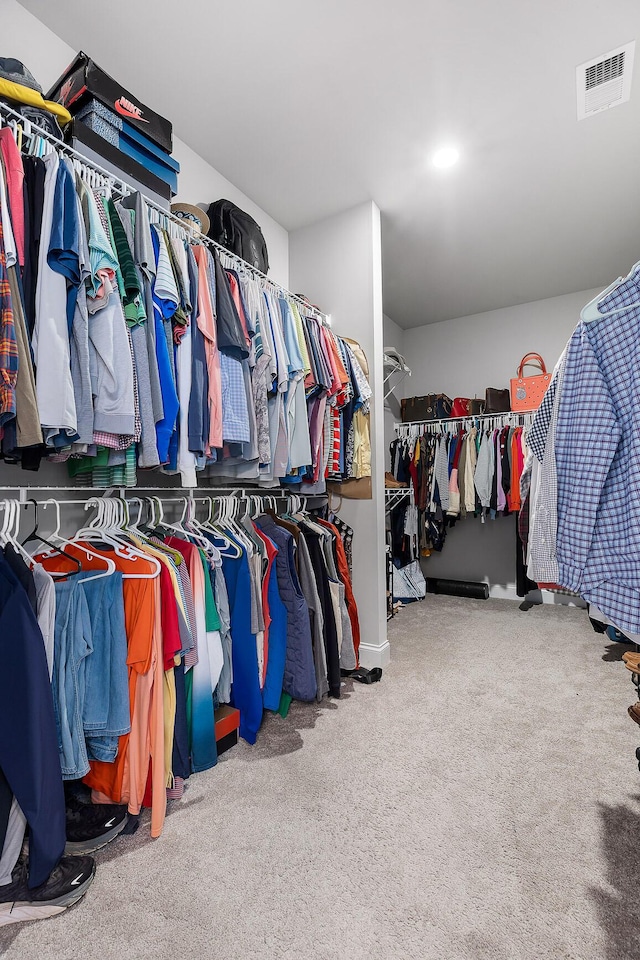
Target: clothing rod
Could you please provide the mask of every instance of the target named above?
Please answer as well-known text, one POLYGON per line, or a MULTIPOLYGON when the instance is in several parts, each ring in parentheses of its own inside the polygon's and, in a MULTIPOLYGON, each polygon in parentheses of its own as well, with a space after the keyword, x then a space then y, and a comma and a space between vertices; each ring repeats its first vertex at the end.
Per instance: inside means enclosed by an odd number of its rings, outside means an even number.
POLYGON ((460 417, 453 417, 429 420, 401 422, 396 422, 393 427, 397 430, 406 427, 418 426, 465 421, 504 418, 519 416, 526 416, 535 414, 538 410, 530 410, 526 411, 513 411, 500 413, 486 414, 470 414, 460 417))
POLYGON ((184 221, 152 200, 125 180, 113 174, 96 162, 89 159, 68 144, 32 122, 27 120, 19 113, 4 103, 0 103, 0 115, 8 114, 22 125, 28 137, 33 132, 54 145, 57 149, 73 156, 86 166, 96 171, 115 187, 120 186, 125 194, 140 192, 146 204, 180 227, 186 238, 202 243, 213 248, 243 269, 248 270, 288 298, 297 302, 327 325, 330 326, 327 316, 303 298, 287 290, 258 269, 207 236, 198 231, 185 228, 184 221))
MULTIPOLYGON (((137 493, 166 493, 172 489, 164 487, 98 488, 88 488, 64 486, 0 486, 0 491, 4 493, 18 493, 24 499, 29 492, 52 493, 72 492, 92 495, 82 500, 72 500, 62 499, 60 503, 85 503, 97 497, 101 499, 135 497, 137 493)), ((166 502, 175 502, 185 498, 204 502, 211 498, 229 497, 234 496, 238 499, 246 499, 248 495, 264 499, 270 497, 287 501, 293 496, 308 499, 326 498, 327 493, 292 493, 280 490, 271 492, 255 492, 250 488, 197 488, 177 488, 174 495, 156 498, 166 502), (195 497, 191 495, 191 491, 195 491, 206 496, 195 497)), ((0 503, 9 497, 0 496, 0 503)))
MULTIPOLYGON (((129 494, 139 491, 172 493, 175 489, 176 495, 183 495, 188 491, 195 490, 200 493, 214 494, 218 493, 229 494, 238 494, 253 493, 258 495, 287 496, 292 492, 278 488, 273 488, 273 492, 268 488, 222 487, 178 487, 174 488, 165 486, 161 487, 142 486, 128 487, 94 487, 47 485, 42 486, 26 484, 19 486, 0 485, 0 491, 18 492, 23 491, 95 492, 103 495, 110 495, 110 491, 122 490, 129 494)), ((326 493, 294 493, 294 495, 312 497, 325 497, 326 493)))

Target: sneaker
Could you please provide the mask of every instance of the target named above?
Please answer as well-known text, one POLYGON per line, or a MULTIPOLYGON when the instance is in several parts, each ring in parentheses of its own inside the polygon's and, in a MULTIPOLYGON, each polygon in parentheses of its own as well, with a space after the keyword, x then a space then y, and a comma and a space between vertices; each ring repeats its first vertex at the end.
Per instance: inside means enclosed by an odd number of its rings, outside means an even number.
POLYGON ((128 817, 126 805, 83 803, 76 795, 68 795, 66 799, 66 831, 67 841, 64 854, 75 856, 94 852, 109 843, 122 832, 126 825, 128 817))
POLYGON ((13 871, 11 884, 0 886, 0 926, 23 921, 48 918, 59 914, 82 898, 93 880, 95 872, 95 863, 92 857, 63 857, 45 883, 34 889, 29 889, 27 885, 28 875, 28 859, 19 860, 13 871))

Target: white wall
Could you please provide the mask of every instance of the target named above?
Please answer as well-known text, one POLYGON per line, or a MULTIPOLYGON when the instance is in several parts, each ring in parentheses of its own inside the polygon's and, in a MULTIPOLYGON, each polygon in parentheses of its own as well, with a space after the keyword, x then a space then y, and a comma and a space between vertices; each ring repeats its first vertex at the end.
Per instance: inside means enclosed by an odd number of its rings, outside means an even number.
POLYGON ((290 275, 293 288, 305 294, 325 312, 331 314, 333 327, 337 333, 352 337, 360 343, 368 360, 373 391, 371 418, 373 499, 369 501, 344 501, 340 513, 354 529, 354 590, 359 608, 361 628, 361 662, 367 667, 383 665, 389 660, 389 649, 386 636, 384 505, 384 422, 382 397, 383 361, 383 330, 380 213, 374 203, 365 203, 345 212, 290 234, 290 275))
MULTIPOLYGON (((177 201, 205 204, 221 198, 229 199, 248 212, 259 224, 263 232, 269 253, 270 265, 269 275, 279 284, 289 287, 288 232, 181 140, 175 137, 173 155, 181 164, 177 201)), ((62 73, 78 52, 61 39, 15 0, 0 0, 0 35, 2 55, 15 57, 23 62, 46 92, 62 73)), ((91 37, 87 36, 82 48, 91 53, 91 37)), ((188 86, 188 75, 177 73, 178 83, 182 75, 186 92, 188 86)), ((117 68, 104 65, 108 72, 117 77, 117 68)), ((161 104, 148 104, 162 114, 161 104)))
POLYGON ((289 289, 289 245, 288 232, 240 190, 182 141, 174 137, 173 155, 181 165, 178 186, 178 194, 174 200, 200 205, 205 211, 211 202, 223 198, 232 201, 252 216, 261 227, 267 247, 269 258, 269 276, 277 283, 289 289))
MULTIPOLYGON (((576 325, 581 308, 599 292, 599 288, 416 328, 404 331, 404 354, 408 359, 414 375, 404 383, 404 396, 415 396, 441 391, 451 397, 483 397, 486 386, 507 387, 523 355, 529 351, 539 351, 551 371, 576 325)), ((426 576, 488 582, 493 597, 515 597, 515 518, 501 518, 483 524, 477 519, 465 519, 449 530, 442 554, 435 553, 422 564, 426 576)), ((532 367, 525 372, 536 373, 532 367)))
MULTIPOLYGON (((596 289, 552 298, 406 330, 404 334, 404 346, 413 374, 409 382, 405 382, 405 397, 444 392, 450 397, 483 397, 486 386, 501 388, 508 386, 522 357, 529 351, 539 352, 545 360, 548 368, 552 369, 578 321, 580 309, 600 290, 596 289)), ((534 374, 534 368, 527 368, 527 373, 534 374)))

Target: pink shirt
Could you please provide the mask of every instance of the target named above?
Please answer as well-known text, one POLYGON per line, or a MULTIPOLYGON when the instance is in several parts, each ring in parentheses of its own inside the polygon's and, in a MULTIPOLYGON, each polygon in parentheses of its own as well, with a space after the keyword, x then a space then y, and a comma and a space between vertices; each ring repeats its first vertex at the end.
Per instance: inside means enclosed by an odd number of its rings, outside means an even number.
POLYGON ((213 305, 211 300, 207 272, 207 255, 204 247, 196 245, 193 250, 198 267, 198 312, 197 323, 205 339, 205 350, 209 382, 209 403, 210 417, 209 450, 205 452, 209 454, 212 448, 223 448, 222 399, 222 392, 219 351, 217 345, 217 332, 213 305))
POLYGON ((21 156, 11 131, 7 126, 0 130, 0 150, 5 167, 7 192, 11 211, 11 220, 17 251, 19 265, 24 267, 24 251, 25 235, 23 191, 24 171, 21 156))

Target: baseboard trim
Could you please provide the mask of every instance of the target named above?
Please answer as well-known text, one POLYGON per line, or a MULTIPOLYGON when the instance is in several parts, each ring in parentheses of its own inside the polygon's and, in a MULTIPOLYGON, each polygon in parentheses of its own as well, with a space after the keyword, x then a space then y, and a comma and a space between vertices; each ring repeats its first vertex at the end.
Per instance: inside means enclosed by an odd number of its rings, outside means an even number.
POLYGON ((361 666, 370 669, 374 667, 384 667, 389 664, 391 657, 391 647, 388 639, 383 645, 379 646, 360 642, 359 650, 359 659, 361 666))

